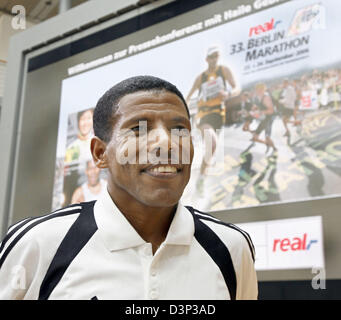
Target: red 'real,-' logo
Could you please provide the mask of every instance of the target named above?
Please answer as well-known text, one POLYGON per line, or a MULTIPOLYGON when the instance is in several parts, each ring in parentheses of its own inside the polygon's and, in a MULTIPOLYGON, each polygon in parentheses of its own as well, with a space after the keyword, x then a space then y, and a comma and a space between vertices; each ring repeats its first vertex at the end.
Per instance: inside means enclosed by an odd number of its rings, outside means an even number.
POLYGON ((263 24, 258 25, 250 28, 249 33, 249 37, 253 36, 251 35, 256 35, 267 32, 271 30, 274 30, 276 27, 281 21, 276 21, 276 23, 273 17, 270 21, 263 24))
POLYGON ((303 238, 297 237, 295 237, 291 239, 289 238, 278 239, 274 239, 273 246, 273 252, 280 251, 286 252, 287 251, 300 251, 309 250, 312 244, 317 243, 317 240, 310 240, 307 244, 307 233, 304 233, 302 237, 303 238))

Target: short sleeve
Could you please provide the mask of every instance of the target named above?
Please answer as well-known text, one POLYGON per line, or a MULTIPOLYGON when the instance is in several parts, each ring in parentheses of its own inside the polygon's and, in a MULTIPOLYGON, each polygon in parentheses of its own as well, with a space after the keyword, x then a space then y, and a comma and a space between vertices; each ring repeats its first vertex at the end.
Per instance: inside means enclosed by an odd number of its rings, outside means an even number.
POLYGON ((0 256, 0 260, 1 264, 0 269, 0 300, 19 300, 24 299, 30 288, 38 267, 39 257, 39 248, 37 243, 33 238, 23 237, 16 244, 12 238, 10 242, 4 246, 0 256))

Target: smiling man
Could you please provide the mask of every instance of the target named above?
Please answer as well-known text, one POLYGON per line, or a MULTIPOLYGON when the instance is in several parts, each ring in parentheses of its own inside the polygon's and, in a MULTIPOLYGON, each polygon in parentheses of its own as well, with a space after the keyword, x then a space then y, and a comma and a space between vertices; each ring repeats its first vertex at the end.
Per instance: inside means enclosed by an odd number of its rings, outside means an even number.
POLYGON ((94 112, 94 137, 91 142, 91 150, 94 162, 98 168, 106 168, 108 172, 108 190, 96 201, 79 203, 56 211, 46 216, 24 220, 11 227, 1 245, 0 258, 0 299, 257 299, 257 283, 254 265, 254 250, 250 237, 236 226, 222 222, 209 215, 183 205, 180 199, 189 180, 193 155, 188 108, 182 95, 175 86, 164 80, 149 76, 138 76, 120 82, 106 92, 98 102, 94 112))

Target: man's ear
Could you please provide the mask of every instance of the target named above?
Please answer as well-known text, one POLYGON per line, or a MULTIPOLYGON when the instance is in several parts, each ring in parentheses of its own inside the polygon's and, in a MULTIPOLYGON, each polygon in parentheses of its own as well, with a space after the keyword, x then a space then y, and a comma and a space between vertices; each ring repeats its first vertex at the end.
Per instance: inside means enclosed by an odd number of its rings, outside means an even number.
POLYGON ((107 144, 95 135, 91 140, 91 151, 94 162, 97 167, 101 169, 107 168, 107 163, 106 148, 107 144))

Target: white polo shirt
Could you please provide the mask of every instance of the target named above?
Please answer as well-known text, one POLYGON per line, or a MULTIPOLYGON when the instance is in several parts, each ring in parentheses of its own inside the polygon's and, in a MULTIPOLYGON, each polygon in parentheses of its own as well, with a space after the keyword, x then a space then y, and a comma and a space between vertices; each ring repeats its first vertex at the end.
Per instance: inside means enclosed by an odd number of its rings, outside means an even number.
POLYGON ((26 219, 12 226, 9 230, 0 247, 0 299, 160 299, 172 300, 185 299, 257 299, 257 281, 254 266, 254 248, 248 235, 236 227, 222 222, 210 216, 179 204, 165 240, 153 256, 151 243, 144 241, 114 204, 107 191, 99 200, 73 205, 44 216, 26 219))

